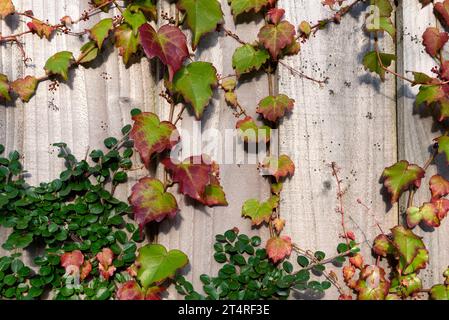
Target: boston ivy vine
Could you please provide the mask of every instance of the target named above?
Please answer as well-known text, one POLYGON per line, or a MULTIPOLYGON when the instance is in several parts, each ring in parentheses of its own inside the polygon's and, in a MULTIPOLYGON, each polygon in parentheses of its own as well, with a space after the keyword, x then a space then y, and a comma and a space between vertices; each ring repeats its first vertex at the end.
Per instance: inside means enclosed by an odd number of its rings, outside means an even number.
MULTIPOLYGON (((66 168, 57 179, 35 186, 27 185, 18 152, 14 151, 0 161, 0 223, 12 231, 2 247, 12 254, 0 258, 0 298, 30 299, 50 297, 57 299, 160 299, 163 291, 173 282, 177 291, 188 299, 286 299, 296 291, 311 291, 321 294, 332 286, 338 290, 341 299, 353 299, 353 292, 360 299, 406 299, 425 292, 433 299, 449 299, 448 270, 444 271, 446 282, 424 290, 418 273, 427 265, 428 252, 422 240, 412 229, 421 224, 438 228, 449 209, 449 181, 438 175, 430 178, 431 200, 415 207, 413 197, 436 154, 444 152, 449 159, 449 136, 445 134, 437 139, 428 162, 422 167, 403 160, 383 170, 383 183, 391 195, 391 203, 397 203, 404 192, 409 191, 405 222, 374 238, 373 252, 378 258, 376 264, 366 265, 353 231, 346 229, 342 185, 337 164, 331 163, 330 169, 337 183, 338 212, 341 216, 342 240, 337 245, 335 256, 327 257, 324 252, 300 248, 284 231, 285 222, 279 208, 284 181, 294 175, 296 167, 289 156, 269 154, 259 165, 271 188, 269 199, 249 199, 242 206, 242 217, 250 220, 254 228, 268 226, 271 238, 249 237, 235 228, 216 236, 214 259, 223 265, 216 276, 201 275, 204 293, 198 292, 178 271, 188 264, 188 257, 180 250, 169 250, 157 243, 143 244, 145 226, 175 217, 179 211, 174 188, 176 184, 179 193, 205 206, 227 206, 229 201, 220 183, 220 166, 206 154, 194 155, 175 163, 169 153, 182 139, 176 127, 187 107, 200 121, 216 90, 221 90, 236 120, 235 126, 245 144, 262 143, 269 147, 271 130, 278 128, 281 119, 294 109, 296 102, 285 94, 275 92, 274 76, 280 64, 298 76, 322 85, 327 81, 314 79, 289 66, 283 61, 285 57, 298 54, 302 45, 313 39, 314 34, 332 23, 336 24, 359 3, 370 3, 371 14, 367 16, 366 29, 374 38, 374 49, 366 54, 362 62, 366 69, 379 75, 383 81, 388 73, 420 87, 417 101, 439 112, 438 122, 449 117, 447 61, 443 57, 442 48, 449 39, 449 34, 431 26, 423 34, 423 43, 427 52, 439 65, 432 69, 433 76, 416 71, 412 80, 390 69, 396 55, 381 51, 378 35, 384 32, 396 39, 396 31, 393 23, 394 3, 389 0, 326 0, 322 3, 333 11, 333 15, 314 24, 303 20, 297 27, 284 19, 285 10, 276 6, 276 0, 228 0, 234 18, 243 14, 262 15, 265 21, 254 40, 248 43, 225 27, 220 1, 214 0, 177 0, 175 18, 161 13, 162 22, 155 23, 159 17, 155 0, 94 0, 78 19, 66 16, 54 24, 35 17, 32 11, 18 12, 12 0, 0 0, 0 18, 16 14, 27 19, 27 31, 10 35, 0 35, 0 43, 15 43, 22 51, 24 63, 29 62, 20 39, 29 33, 50 40, 57 33, 88 38, 77 54, 67 51, 58 52, 46 61, 42 76, 30 75, 10 81, 6 75, 0 75, 0 98, 9 101, 18 98, 25 102, 30 100, 41 83, 48 80, 54 83, 68 80, 70 69, 86 65, 98 58, 109 41, 116 47, 126 66, 144 54, 149 59, 157 59, 165 68, 163 97, 171 109, 166 121, 156 114, 135 109, 131 113, 133 123, 124 127, 120 138, 109 137, 104 142, 105 150, 93 150, 85 160, 77 160, 65 143, 55 144, 66 168), (195 51, 205 35, 213 31, 233 39, 240 45, 231 56, 235 74, 224 76, 209 61, 191 61, 191 52, 195 51), (239 101, 236 90, 242 75, 251 76, 258 72, 265 72, 269 96, 254 102, 263 124, 259 125, 239 101), (127 203, 114 198, 116 187, 127 181, 127 172, 134 170, 131 158, 136 150, 147 170, 154 164, 164 166, 164 177, 143 176, 133 186, 127 203), (81 33, 72 32, 72 26, 102 11, 108 13, 114 8, 120 13, 103 19, 81 33), (39 252, 32 265, 26 266, 20 257, 22 250, 36 247, 39 252), (331 263, 342 268, 346 289, 341 285, 335 272, 325 267, 331 263), (388 273, 378 262, 387 257, 391 267, 388 273), (191 31, 191 44, 187 39, 185 28, 191 31), (296 268, 288 259, 295 253, 296 268)), ((419 0, 425 6, 433 4, 442 25, 449 26, 449 0, 438 2, 419 0)))

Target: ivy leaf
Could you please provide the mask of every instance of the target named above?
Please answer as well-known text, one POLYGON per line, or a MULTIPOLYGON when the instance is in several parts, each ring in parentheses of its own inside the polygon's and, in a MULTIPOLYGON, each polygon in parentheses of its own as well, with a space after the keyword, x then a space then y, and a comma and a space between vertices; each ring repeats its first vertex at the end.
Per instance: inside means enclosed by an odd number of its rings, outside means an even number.
POLYGON ((133 116, 132 119, 134 123, 131 131, 130 136, 134 141, 135 147, 139 153, 146 167, 149 168, 152 156, 156 153, 161 153, 166 150, 170 150, 179 142, 179 134, 176 128, 172 123, 165 121, 160 122, 159 118, 156 114, 148 112, 144 112, 133 116))
POLYGON ((269 223, 273 211, 279 204, 279 196, 272 196, 268 201, 260 203, 258 199, 250 199, 246 201, 243 205, 242 210, 242 216, 247 217, 251 219, 253 225, 258 226, 264 222, 269 223))
POLYGON ((393 8, 390 2, 390 0, 371 0, 371 5, 372 5, 376 6, 379 10, 379 15, 382 17, 390 17, 393 11, 393 8))
POLYGON ((392 279, 391 286, 389 292, 399 294, 403 297, 408 297, 418 292, 422 289, 422 280, 418 277, 416 273, 413 273, 408 275, 402 276, 398 276, 392 279))
POLYGON ((177 4, 180 10, 185 11, 187 24, 190 29, 193 33, 192 42, 192 49, 195 50, 201 38, 206 34, 215 30, 218 24, 222 22, 223 18, 223 14, 220 3, 216 0, 180 0, 177 4))
POLYGON ((148 24, 144 24, 139 29, 140 41, 146 54, 150 60, 157 56, 164 65, 168 65, 169 76, 169 80, 172 81, 175 74, 182 66, 185 59, 190 55, 187 46, 186 37, 180 29, 174 26, 167 24, 161 27, 157 32, 148 24))
POLYGON ((368 32, 384 31, 388 33, 392 38, 395 38, 396 34, 396 29, 392 21, 389 17, 378 17, 379 25, 373 24, 366 28, 368 32))
POLYGON ((93 26, 89 31, 91 39, 92 39, 97 43, 97 47, 101 49, 104 41, 108 36, 113 27, 113 19, 111 18, 107 18, 102 20, 93 26))
POLYGON ((293 176, 295 172, 295 166, 292 160, 286 155, 280 155, 279 158, 272 156, 265 159, 262 165, 263 169, 267 170, 267 175, 274 176, 277 182, 280 180, 289 176, 293 176))
POLYGON ((48 59, 45 65, 44 69, 48 75, 60 75, 64 80, 68 80, 68 72, 71 65, 74 59, 72 53, 68 51, 63 51, 57 53, 48 59))
POLYGON ((83 265, 84 261, 84 257, 81 251, 79 250, 74 250, 76 251, 64 253, 61 257, 60 262, 61 266, 65 269, 67 273, 72 274, 79 271, 79 268, 83 265))
POLYGON ((243 13, 247 13, 253 10, 256 14, 257 13, 263 8, 268 6, 274 4, 274 0, 228 0, 231 4, 231 9, 234 16, 235 17, 243 13))
POLYGON ((134 34, 132 29, 126 24, 123 24, 114 30, 115 45, 119 50, 119 54, 123 57, 123 61, 125 65, 127 65, 131 56, 137 52, 139 44, 139 40, 138 36, 134 34))
POLYGON ((204 204, 210 207, 215 206, 227 206, 228 204, 225 193, 222 186, 220 184, 214 183, 210 183, 212 184, 207 185, 205 189, 205 194, 204 192, 203 200, 204 204))
POLYGON ((178 207, 176 199, 171 193, 165 192, 164 186, 162 182, 156 179, 148 177, 146 177, 139 180, 138 183, 133 186, 131 190, 131 195, 129 198, 129 202, 133 208, 134 218, 141 228, 146 224, 152 221, 160 222, 168 217, 173 218, 178 213, 178 207))
POLYGON ((439 85, 427 85, 423 86, 420 86, 419 91, 419 92, 416 97, 416 105, 420 105, 424 103, 428 105, 439 101, 445 97, 445 93, 441 86, 439 85))
POLYGON ((111 249, 109 248, 103 248, 101 252, 97 253, 96 258, 98 260, 99 264, 98 266, 100 273, 105 280, 108 280, 114 273, 117 267, 113 266, 113 261, 114 255, 111 249))
POLYGON ((273 59, 277 59, 281 51, 288 46, 293 43, 296 33, 295 27, 287 21, 283 21, 276 25, 272 24, 267 24, 263 27, 261 29, 258 35, 259 40, 270 53, 273 59))
POLYGON ((8 79, 6 75, 0 74, 0 97, 8 101, 12 100, 11 99, 9 92, 10 88, 10 85, 8 79))
POLYGON ((370 51, 364 56, 363 61, 364 68, 378 74, 383 82, 385 79, 385 71, 382 67, 383 64, 384 67, 388 67, 391 65, 392 61, 396 59, 396 57, 394 54, 380 53, 379 54, 380 59, 382 63, 382 65, 379 62, 378 53, 375 51, 370 51))
POLYGON ((275 122, 280 118, 284 116, 287 111, 292 111, 294 107, 295 100, 289 98, 288 96, 282 94, 275 96, 269 96, 260 101, 256 112, 263 115, 264 118, 270 121, 275 122))
POLYGON ((387 188, 391 195, 391 204, 397 202, 402 192, 406 190, 413 185, 418 188, 420 188, 421 180, 424 176, 425 172, 422 168, 414 164, 410 164, 406 161, 402 160, 390 167, 386 168, 383 172, 382 177, 384 180, 384 186, 387 188))
POLYGON ((275 263, 279 262, 283 260, 291 254, 292 248, 291 238, 287 236, 283 236, 279 237, 274 237, 268 240, 267 243, 266 248, 268 256, 271 260, 275 263))
POLYGON ((449 285, 438 284, 433 286, 430 291, 430 298, 433 300, 449 300, 449 285))
POLYGON ((449 26, 449 0, 444 0, 443 2, 439 2, 434 5, 434 9, 437 14, 438 19, 439 18, 443 25, 447 26, 445 27, 449 26))
POLYGON ((211 63, 205 62, 194 62, 181 68, 175 75, 173 79, 173 87, 174 91, 182 95, 183 99, 193 107, 196 118, 199 120, 202 116, 213 95, 212 89, 218 85, 217 73, 215 68, 211 63))
POLYGON ((433 203, 425 203, 419 208, 415 207, 411 207, 407 209, 407 224, 409 228, 413 228, 422 222, 429 227, 436 227, 440 226, 440 220, 438 216, 438 210, 433 203))
POLYGON ((391 240, 389 239, 387 235, 381 234, 375 238, 373 248, 374 253, 380 256, 387 257, 387 255, 393 254, 395 251, 395 249, 393 245, 391 240))
POLYGON ((444 219, 447 215, 449 211, 449 200, 444 198, 436 200, 432 200, 433 205, 434 205, 437 210, 437 214, 438 218, 440 221, 444 219))
POLYGON ((123 13, 123 17, 126 23, 130 25, 132 29, 134 34, 137 35, 139 28, 143 25, 147 23, 147 20, 144 14, 139 10, 134 11, 129 8, 126 8, 123 13))
POLYGON ((187 265, 189 261, 187 256, 181 250, 172 250, 168 252, 164 246, 157 244, 149 244, 139 249, 139 253, 136 261, 137 277, 144 289, 146 289, 152 285, 161 283, 169 278, 173 278, 178 270, 187 265))
POLYGON ((131 11, 135 12, 139 10, 143 12, 146 15, 150 17, 154 20, 157 21, 157 7, 154 0, 134 0, 128 7, 131 11))
POLYGON ((22 79, 18 79, 11 83, 11 87, 14 92, 17 93, 23 102, 28 102, 35 93, 38 84, 38 80, 35 77, 31 76, 26 76, 26 77, 22 79))
POLYGON ((80 48, 81 53, 79 58, 78 59, 79 63, 82 64, 90 62, 94 60, 98 56, 99 50, 99 49, 96 44, 95 41, 90 41, 86 43, 80 48))
POLYGON ((15 8, 13 4, 12 0, 0 0, 0 18, 4 19, 6 17, 11 14, 15 12, 15 8))
POLYGON ((434 78, 432 78, 426 74, 421 72, 413 72, 414 79, 413 86, 419 84, 431 84, 434 78))
POLYGON ((256 143, 262 139, 267 142, 270 140, 271 132, 271 128, 265 125, 260 127, 256 124, 253 118, 248 116, 241 120, 236 123, 236 127, 239 131, 240 136, 245 143, 256 143))
POLYGON ((130 280, 121 285, 118 289, 116 295, 118 300, 144 300, 144 294, 141 288, 138 283, 134 280, 130 280))
POLYGON ((270 57, 269 53, 264 49, 258 49, 251 45, 247 44, 241 47, 237 48, 233 55, 232 60, 232 65, 238 75, 239 75, 253 71, 258 71, 264 63, 265 64, 270 57))
POLYGON ((413 273, 421 269, 425 268, 426 264, 428 260, 428 252, 426 249, 421 237, 417 236, 410 229, 406 229, 402 226, 397 226, 392 229, 393 239, 393 243, 397 251, 398 255, 399 262, 398 267, 398 272, 402 275, 413 273))
POLYGON ((438 153, 444 153, 446 157, 446 160, 449 161, 449 136, 442 136, 434 140, 438 143, 438 153))
POLYGON ((48 24, 36 19, 32 19, 32 21, 27 23, 27 25, 29 29, 33 34, 37 34, 40 38, 44 37, 49 40, 50 39, 52 34, 55 29, 54 27, 48 24))
POLYGON ((385 277, 385 272, 383 268, 373 265, 369 265, 364 267, 360 273, 360 278, 357 282, 355 289, 358 293, 358 300, 384 300, 388 293, 390 287, 390 283, 385 277))
POLYGON ((436 200, 449 194, 449 181, 447 180, 443 177, 439 175, 436 175, 432 176, 429 182, 429 186, 432 196, 432 201, 436 200))
POLYGON ((226 199, 218 180, 219 172, 218 165, 209 159, 205 154, 201 156, 193 156, 186 159, 181 163, 177 164, 174 163, 168 158, 162 160, 163 165, 171 172, 173 181, 179 183, 179 192, 200 202, 205 205, 211 206, 218 205, 227 205, 226 199))
POLYGON ((269 10, 267 14, 267 17, 271 23, 277 25, 282 19, 285 14, 285 10, 280 8, 273 8, 269 10))
POLYGON ((438 28, 432 27, 430 27, 426 29, 426 30, 423 34, 423 45, 425 46, 427 53, 433 57, 435 57, 449 39, 449 36, 447 32, 440 32, 438 28))

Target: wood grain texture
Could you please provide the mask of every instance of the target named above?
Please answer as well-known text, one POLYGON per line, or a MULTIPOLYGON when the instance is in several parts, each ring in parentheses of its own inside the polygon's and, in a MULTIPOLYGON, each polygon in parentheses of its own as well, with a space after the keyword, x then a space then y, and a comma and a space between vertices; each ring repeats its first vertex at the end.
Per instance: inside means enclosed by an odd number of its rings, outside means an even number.
MULTIPOLYGON (((103 140, 111 135, 118 136, 122 127, 130 122, 129 112, 134 107, 139 107, 144 110, 153 111, 155 104, 155 84, 151 74, 149 61, 145 60, 126 69, 114 48, 109 45, 98 63, 72 71, 68 83, 61 83, 57 91, 48 91, 49 82, 41 83, 35 95, 30 102, 24 105, 19 101, 7 108, 0 108, 1 119, 0 142, 5 145, 7 151, 18 149, 23 156, 23 164, 29 174, 29 183, 33 184, 55 178, 63 167, 63 162, 57 158, 57 150, 51 146, 53 143, 65 141, 77 158, 83 158, 88 150, 103 148, 103 140)), ((12 49, 8 46, 0 46, 2 61, 1 72, 7 74, 10 80, 29 75, 44 75, 43 67, 47 58, 56 52, 66 50, 73 51, 75 56, 79 54, 79 48, 87 39, 57 34, 49 41, 28 34, 24 39, 24 47, 28 57, 32 57, 32 62, 28 68, 23 65, 18 49, 13 45, 12 49)), ((46 0, 38 1, 14 1, 18 10, 32 10, 37 17, 42 17, 53 23, 57 23, 61 17, 68 15, 76 19, 89 7, 89 0, 71 1, 67 0, 61 1, 46 0)), ((25 31, 27 27, 23 22, 18 22, 16 17, 10 17, 1 25, 3 35, 25 31)), ((103 14, 97 14, 87 21, 75 26, 72 31, 82 31, 100 20, 103 14)), ((117 190, 117 196, 125 200, 129 189, 137 176, 138 172, 130 173, 129 186, 123 186, 117 190)), ((6 234, 2 231, 2 238, 6 234)))
MULTIPOLYGON (((280 126, 281 152, 292 156, 297 168, 294 178, 286 184, 281 203, 281 214, 287 221, 286 231, 300 247, 313 250, 323 250, 330 255, 334 254, 342 231, 340 214, 335 211, 337 204, 337 187, 329 163, 336 162, 341 169, 340 176, 344 190, 344 206, 348 230, 353 230, 361 244, 366 257, 370 256, 370 244, 379 231, 375 225, 377 220, 386 231, 397 223, 397 208, 389 210, 383 200, 379 179, 384 167, 396 162, 396 118, 395 87, 394 78, 381 83, 375 75, 370 75, 364 70, 361 62, 365 52, 372 49, 373 42, 362 30, 364 19, 364 5, 358 5, 351 14, 344 17, 340 25, 329 26, 303 45, 300 56, 286 60, 288 64, 308 75, 318 79, 329 77, 328 83, 322 87, 308 80, 294 76, 280 65, 279 78, 279 91, 297 100, 294 112, 280 126), (358 198, 370 208, 369 212, 357 202, 358 198)), ((278 6, 286 9, 286 19, 297 25, 304 19, 314 23, 319 19, 330 17, 332 13, 325 9, 319 1, 296 0, 281 0, 278 6)), ((338 293, 334 290, 324 298, 336 298, 338 293)), ((394 48, 390 43, 385 50, 394 52, 394 48)))
MULTIPOLYGON (((192 280, 195 287, 201 291, 200 275, 205 273, 215 275, 220 266, 213 258, 213 244, 216 235, 234 227, 238 227, 242 233, 253 234, 258 234, 259 230, 251 230, 251 221, 241 218, 241 208, 245 200, 252 198, 266 199, 269 192, 269 184, 258 173, 256 164, 251 165, 221 164, 220 169, 221 182, 226 194, 230 206, 209 208, 195 204, 184 197, 178 197, 178 203, 181 208, 180 213, 174 221, 167 221, 163 223, 160 229, 159 241, 170 248, 178 248, 184 251, 190 258, 190 268, 186 269, 188 279, 192 280)), ((201 42, 194 55, 194 59, 212 63, 220 74, 224 75, 233 74, 231 56, 239 44, 233 39, 224 36, 224 34, 215 32, 208 35, 201 42)), ((226 105, 222 94, 218 92, 214 97, 212 103, 208 106, 201 122, 196 121, 191 112, 184 112, 181 128, 193 134, 195 126, 200 127, 203 133, 211 129, 217 129, 223 135, 226 129, 234 130, 237 120, 232 114, 232 110, 226 105)), ((241 104, 254 116, 257 103, 260 99, 268 95, 268 87, 266 77, 259 76, 249 81, 243 81, 237 92, 241 104)), ((257 22, 237 20, 237 29, 234 28, 234 23, 227 0, 222 0, 221 4, 225 15, 225 24, 227 28, 236 32, 245 41, 254 41, 263 20, 259 18, 257 22)), ((198 143, 197 137, 191 137, 190 144, 205 148, 209 142, 198 143)), ((164 112, 167 120, 169 107, 167 103, 163 101, 159 109, 164 112)), ((174 8, 165 5, 162 10, 174 17, 174 8)), ((221 141, 215 141, 222 154, 227 153, 221 141)), ((186 134, 182 133, 184 140, 188 143, 186 134)), ((172 297, 179 297, 172 291, 172 297)), ((211 156, 216 161, 217 156, 211 156)), ((178 111, 182 106, 177 106, 178 111)))
MULTIPOLYGON (((418 86, 413 88, 408 84, 398 79, 398 150, 400 159, 406 159, 413 163, 423 166, 429 157, 434 138, 441 136, 443 131, 436 123, 429 112, 423 107, 415 107, 415 100, 418 90, 418 86)), ((427 27, 439 25, 433 13, 431 5, 423 9, 417 1, 410 1, 400 7, 398 11, 398 29, 403 35, 398 43, 398 58, 402 63, 398 65, 398 72, 412 77, 410 73, 406 74, 407 71, 418 71, 431 74, 430 70, 435 64, 431 57, 427 55, 422 44, 422 35, 427 27)), ((419 226, 413 231, 424 237, 424 241, 429 251, 429 266, 420 273, 424 281, 424 288, 443 281, 442 274, 449 264, 449 225, 448 221, 443 221, 441 226, 433 230, 422 230, 419 226)), ((434 174, 438 173, 449 179, 449 173, 445 156, 439 155, 436 160, 436 166, 431 166, 422 182, 422 186, 415 197, 414 204, 418 206, 430 200, 430 193, 428 189, 428 181, 434 174)), ((405 198, 401 206, 401 213, 405 212, 405 198)))

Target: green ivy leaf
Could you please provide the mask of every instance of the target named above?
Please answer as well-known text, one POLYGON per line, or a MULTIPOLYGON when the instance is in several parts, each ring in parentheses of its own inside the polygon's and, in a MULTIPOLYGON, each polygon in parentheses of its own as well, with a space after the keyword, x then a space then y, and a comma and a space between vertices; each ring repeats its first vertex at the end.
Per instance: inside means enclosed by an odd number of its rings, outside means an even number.
POLYGON ((379 10, 379 13, 381 17, 390 17, 393 11, 393 8, 390 2, 390 0, 371 0, 371 5, 372 5, 376 6, 379 10))
POLYGON ((218 85, 217 73, 215 68, 211 63, 203 62, 194 62, 181 68, 176 74, 173 79, 173 88, 175 92, 181 94, 184 100, 192 106, 197 119, 201 119, 201 118, 206 107, 212 98, 213 94, 212 89, 218 85))
POLYGON ((147 23, 147 20, 144 14, 140 11, 133 11, 128 8, 126 9, 125 9, 123 13, 123 17, 126 23, 128 23, 131 27, 133 31, 134 35, 137 35, 139 29, 143 24, 147 23))
POLYGON ((258 142, 261 138, 267 142, 270 140, 271 128, 265 125, 259 127, 255 122, 252 117, 248 116, 241 120, 236 123, 236 129, 238 129, 240 135, 244 142, 249 143, 253 143, 258 142))
POLYGON ((279 197, 273 195, 268 201, 260 203, 258 199, 253 199, 247 200, 244 204, 242 208, 242 216, 250 218, 252 220, 252 224, 258 226, 264 222, 269 223, 273 211, 279 204, 279 197))
POLYGON ((107 18, 102 20, 96 24, 89 30, 90 36, 96 42, 97 46, 101 49, 104 41, 108 36, 113 27, 113 19, 111 18, 107 18))
POLYGON ((44 69, 48 75, 60 75, 64 80, 68 80, 68 72, 71 65, 74 59, 72 53, 68 51, 63 51, 57 53, 48 59, 45 65, 44 69))
POLYGON ((0 74, 0 97, 8 101, 12 100, 11 99, 9 92, 10 88, 10 83, 9 85, 8 79, 6 75, 0 74))
MULTIPOLYGON (((375 51, 370 51, 364 56, 363 61, 364 68, 378 74, 382 80, 383 82, 385 79, 385 70, 384 70, 379 62, 378 53, 375 51)), ((380 53, 379 52, 379 56, 383 66, 388 68, 391 65, 392 61, 396 59, 396 57, 394 54, 380 53)))
POLYGON ((390 17, 380 17, 379 20, 379 24, 377 28, 373 23, 371 27, 367 27, 367 31, 372 32, 386 31, 392 38, 395 38, 396 34, 396 29, 390 17))
POLYGON ((172 250, 168 252, 164 246, 157 244, 149 244, 139 249, 139 253, 137 259, 136 258, 137 277, 144 289, 146 289, 152 285, 161 283, 168 278, 174 278, 176 271, 187 265, 189 261, 187 256, 181 250, 172 250))
POLYGON ((438 216, 438 210, 436 206, 432 203, 425 203, 419 208, 415 207, 411 207, 407 209, 407 224, 409 228, 413 228, 418 225, 421 221, 429 227, 436 227, 440 226, 440 220, 438 216))
POLYGON ((160 122, 159 117, 155 114, 148 112, 143 112, 132 117, 134 124, 131 131, 130 136, 134 141, 135 147, 139 153, 146 167, 149 168, 152 156, 157 153, 161 153, 166 150, 169 150, 179 142, 179 134, 176 128, 172 123, 165 121, 160 122))
POLYGON ((360 273, 360 279, 357 281, 355 289, 358 293, 358 300, 384 300, 388 293, 390 287, 390 283, 386 280, 385 276, 385 272, 383 268, 376 266, 370 265, 366 265, 360 273))
POLYGON ((239 75, 253 71, 258 71, 262 65, 266 63, 270 57, 269 52, 265 49, 258 49, 251 45, 247 44, 243 46, 238 48, 237 48, 233 55, 232 59, 232 63, 233 67, 238 75, 239 75))
POLYGON ((276 181, 278 182, 282 179, 290 176, 290 177, 294 175, 295 171, 295 166, 292 160, 286 155, 282 155, 278 157, 272 156, 265 159, 261 167, 267 171, 265 174, 275 177, 276 181))
POLYGON ((80 56, 78 59, 79 63, 82 64, 90 62, 94 60, 98 56, 99 50, 95 41, 89 41, 82 46, 80 50, 81 52, 80 56))
POLYGON ((426 264, 428 260, 428 252, 421 238, 413 233, 412 231, 401 226, 397 226, 392 229, 393 239, 393 243, 398 253, 399 264, 398 265, 398 272, 402 275, 406 275, 412 273, 414 273, 419 270, 425 268, 426 264))
POLYGON ((431 289, 430 294, 430 298, 433 300, 449 300, 449 287, 448 285, 438 284, 439 285, 434 285, 431 289))
POLYGON ((171 193, 165 192, 163 183, 158 180, 153 178, 146 177, 141 179, 132 188, 132 192, 129 201, 133 208, 134 218, 141 228, 146 224, 152 221, 160 222, 168 217, 171 218, 175 216, 178 211, 178 206, 175 198, 171 193))
POLYGON ((220 3, 216 0, 180 0, 178 3, 178 7, 183 11, 185 11, 186 15, 187 24, 193 33, 192 42, 192 48, 195 50, 201 38, 206 34, 215 30, 218 24, 222 22, 223 18, 223 14, 220 3))
POLYGON ((129 61, 130 57, 138 51, 139 44, 139 40, 138 36, 134 34, 133 30, 126 24, 123 24, 114 30, 115 46, 119 49, 119 54, 123 57, 123 61, 126 66, 129 61))
POLYGON ((256 14, 264 8, 272 4, 272 0, 228 0, 228 2, 230 2, 233 15, 236 17, 241 14, 244 13, 248 13, 253 10, 256 14))
POLYGON ((138 10, 142 11, 144 14, 150 17, 154 20, 157 21, 157 5, 155 4, 156 0, 133 0, 131 4, 129 4, 128 9, 134 12, 138 10))
POLYGON ((446 157, 446 160, 449 161, 449 136, 442 136, 436 139, 435 139, 438 144, 438 153, 444 153, 446 157))
POLYGON ((435 102, 439 102, 441 100, 445 97, 445 93, 441 86, 439 85, 423 85, 419 87, 419 92, 416 97, 416 105, 420 105, 424 103, 428 104, 429 105, 435 102))
POLYGON ((382 176, 385 186, 391 194, 391 202, 392 204, 398 201, 399 198, 403 191, 407 190, 412 185, 419 187, 421 182, 421 180, 424 176, 425 172, 422 168, 414 164, 409 164, 407 161, 403 160, 384 170, 382 176))

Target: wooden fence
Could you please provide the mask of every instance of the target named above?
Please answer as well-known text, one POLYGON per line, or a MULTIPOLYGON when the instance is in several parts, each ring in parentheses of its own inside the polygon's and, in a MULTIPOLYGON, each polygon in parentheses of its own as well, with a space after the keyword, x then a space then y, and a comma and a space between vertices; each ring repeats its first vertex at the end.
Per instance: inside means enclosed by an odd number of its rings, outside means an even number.
MULTIPOLYGON (((281 65, 278 72, 277 90, 297 100, 294 111, 280 126, 280 151, 293 156, 297 169, 296 176, 287 183, 281 202, 281 214, 287 221, 286 233, 302 247, 334 253, 341 231, 340 216, 335 210, 337 205, 336 186, 329 164, 335 161, 341 169, 341 177, 345 188, 344 205, 348 218, 348 225, 364 243, 363 251, 369 255, 372 240, 378 232, 376 221, 385 230, 398 224, 401 208, 387 205, 379 179, 384 167, 403 159, 422 165, 428 156, 427 149, 439 132, 432 128, 432 119, 419 116, 414 106, 415 89, 389 76, 385 82, 366 72, 361 63, 364 54, 374 43, 363 30, 365 7, 360 5, 338 25, 333 25, 302 46, 301 55, 286 60, 287 64, 315 78, 330 77, 324 87, 293 74, 281 65)), ((20 102, 0 108, 0 142, 9 150, 18 149, 24 156, 24 166, 30 174, 30 184, 54 178, 63 165, 57 158, 51 143, 65 141, 78 157, 83 157, 87 150, 100 147, 105 136, 119 135, 121 126, 130 123, 129 111, 134 107, 156 112, 166 119, 168 115, 167 103, 158 96, 161 89, 159 65, 145 60, 126 69, 113 48, 108 48, 99 63, 87 69, 81 68, 71 72, 69 83, 61 85, 57 91, 50 91, 42 84, 33 99, 25 105, 20 102)), ((191 265, 187 275, 199 287, 199 274, 217 271, 217 266, 212 257, 212 242, 215 234, 236 226, 244 232, 257 233, 240 215, 242 203, 249 198, 264 198, 269 194, 268 185, 258 174, 256 166, 223 165, 221 169, 222 182, 230 203, 229 207, 208 209, 180 198, 181 213, 175 220, 162 223, 158 240, 170 248, 180 248, 190 257, 191 265)), ((398 42, 386 44, 388 52, 397 52, 397 67, 399 74, 409 70, 429 71, 433 61, 422 54, 421 36, 426 27, 437 23, 429 7, 421 11, 418 0, 402 0, 396 15, 398 42)), ((75 37, 59 35, 48 41, 27 35, 24 45, 25 51, 33 60, 30 66, 24 67, 17 46, 1 46, 0 51, 0 72, 14 79, 29 74, 40 74, 47 58, 60 50, 78 50, 82 41, 75 37)), ((430 250, 430 266, 422 273, 426 286, 442 280, 441 272, 449 265, 449 225, 445 223, 433 232, 420 232, 430 250)), ((238 43, 222 34, 214 33, 209 35, 195 53, 195 58, 212 62, 221 74, 232 74, 231 56, 238 43)), ((15 0, 19 9, 32 9, 35 15, 55 22, 64 15, 79 16, 87 6, 89 0, 15 0)), ((303 20, 315 21, 331 14, 318 0, 279 0, 279 6, 286 9, 288 20, 297 25, 303 20)), ((216 94, 202 123, 204 129, 215 128, 222 130, 235 127, 235 119, 221 96, 216 94)), ((267 80, 261 75, 257 80, 245 83, 238 89, 239 100, 255 117, 255 106, 268 92, 267 80)), ((246 41, 254 41, 261 22, 240 21, 235 30, 246 41)), ((1 22, 0 32, 5 35, 26 28, 15 16, 1 22)), ((118 190, 119 196, 125 199, 131 186, 145 171, 132 172, 128 186, 118 190)), ((221 0, 228 28, 234 31, 234 23, 226 0, 221 0)), ((195 119, 189 115, 182 120, 182 128, 191 128, 195 119)), ((438 159, 440 174, 449 175, 444 159, 438 159)), ((173 14, 173 8, 165 0, 160 9, 173 14)), ((424 187, 417 200, 425 201, 429 196, 424 187)), ((325 298, 336 298, 336 291, 329 293, 325 298)), ((88 24, 101 19, 98 14, 88 24)), ((3 229, 0 240, 7 236, 3 229)))

